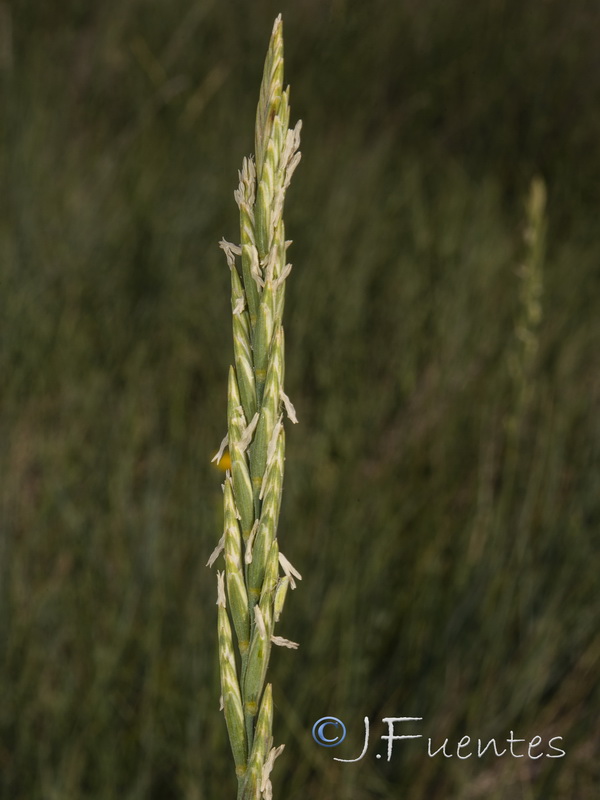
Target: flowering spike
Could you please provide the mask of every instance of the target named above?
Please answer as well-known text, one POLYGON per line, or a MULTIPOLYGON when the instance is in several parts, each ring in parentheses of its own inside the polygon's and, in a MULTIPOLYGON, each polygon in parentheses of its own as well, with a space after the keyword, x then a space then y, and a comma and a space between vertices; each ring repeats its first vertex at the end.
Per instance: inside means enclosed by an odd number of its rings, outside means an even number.
POLYGON ((231 305, 233 321, 234 365, 230 368, 228 388, 228 429, 217 459, 228 445, 231 468, 224 483, 224 534, 210 559, 211 565, 224 550, 225 573, 218 573, 219 646, 223 705, 238 778, 238 800, 271 800, 272 790, 269 776, 276 756, 283 748, 272 748, 272 687, 265 682, 272 644, 293 648, 297 645, 273 634, 273 626, 280 617, 288 585, 294 587, 299 575, 279 552, 277 531, 282 492, 285 454, 283 408, 291 421, 296 422, 295 411, 284 390, 284 338, 282 322, 286 281, 292 269, 285 255, 290 242, 286 240, 283 217, 286 190, 299 159, 300 123, 290 130, 289 89, 283 90, 283 45, 281 15, 275 20, 265 63, 256 118, 254 158, 244 158, 234 196, 240 215, 240 245, 220 241, 231 273, 231 305), (239 660, 234 659, 231 621, 237 637, 239 660))

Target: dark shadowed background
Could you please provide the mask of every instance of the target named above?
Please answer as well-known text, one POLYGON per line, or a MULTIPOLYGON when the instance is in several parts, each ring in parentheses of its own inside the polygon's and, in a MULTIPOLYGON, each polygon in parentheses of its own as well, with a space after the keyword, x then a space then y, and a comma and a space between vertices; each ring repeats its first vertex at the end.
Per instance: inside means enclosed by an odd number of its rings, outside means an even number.
POLYGON ((282 10, 293 119, 303 118, 303 159, 288 195, 285 232, 294 240, 285 316, 287 347, 286 384, 301 423, 289 428, 280 546, 305 579, 287 601, 279 633, 302 644, 297 652, 277 649, 272 658, 276 741, 288 744, 273 773, 276 800, 592 799, 598 786, 600 437, 600 191, 600 5, 587 0, 385 0, 162 0, 3 0, 0 15, 0 798, 14 800, 203 800, 234 797, 235 777, 218 699, 215 574, 203 566, 221 534, 221 473, 209 462, 225 431, 227 369, 232 357, 228 268, 216 242, 238 237, 234 192, 242 157, 253 151, 253 116, 273 17, 282 10), (456 743, 465 735, 504 742, 511 733, 527 740, 562 736, 563 758, 456 757, 456 743), (385 716, 423 716, 411 730, 453 748, 454 757, 428 757, 426 739, 395 743, 392 762, 375 759, 385 716), (545 248, 534 272, 529 269, 527 199, 536 176, 546 185, 545 248), (345 720, 349 737, 336 751, 319 747, 310 735, 314 721, 329 714, 345 720), (372 749, 359 764, 335 763, 361 751, 365 715, 372 721, 372 749))

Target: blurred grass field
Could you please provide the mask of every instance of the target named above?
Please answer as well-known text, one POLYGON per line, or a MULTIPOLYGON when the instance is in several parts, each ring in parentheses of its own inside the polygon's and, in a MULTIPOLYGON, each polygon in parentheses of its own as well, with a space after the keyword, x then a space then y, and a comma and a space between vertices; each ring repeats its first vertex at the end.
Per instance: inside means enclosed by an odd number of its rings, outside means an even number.
POLYGON ((288 599, 280 633, 302 644, 298 652, 278 651, 272 657, 276 739, 288 745, 273 774, 275 798, 592 800, 600 782, 598 589, 600 502, 600 242, 598 220, 600 173, 600 8, 587 0, 360 3, 356 0, 114 1, 0 2, 1 169, 0 220, 0 799, 33 800, 214 800, 233 796, 235 780, 219 701, 214 574, 203 566, 221 534, 221 474, 209 463, 224 433, 227 366, 232 359, 228 269, 216 242, 238 236, 233 194, 242 157, 250 153, 261 69, 273 17, 283 11, 293 119, 304 119, 302 158, 285 209, 293 268, 286 301, 287 387, 302 424, 289 430, 280 542, 305 579, 288 599), (563 736, 564 759, 429 758, 418 744, 396 745, 393 760, 339 764, 310 737, 313 721, 330 713, 345 720, 350 734, 342 758, 360 751, 363 717, 421 716, 423 734, 442 739, 563 736), (521 328, 527 192, 535 175, 544 178, 548 195, 541 320, 532 332, 534 356, 526 359, 521 328))

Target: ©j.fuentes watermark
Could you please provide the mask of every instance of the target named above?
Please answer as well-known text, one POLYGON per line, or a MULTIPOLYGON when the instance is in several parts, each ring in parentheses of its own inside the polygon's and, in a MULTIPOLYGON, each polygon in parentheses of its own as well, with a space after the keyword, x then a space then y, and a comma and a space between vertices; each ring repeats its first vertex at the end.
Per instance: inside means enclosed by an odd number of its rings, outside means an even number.
MULTIPOLYGON (((490 739, 486 741, 479 738, 475 739, 466 735, 453 744, 447 737, 441 745, 432 738, 419 734, 400 734, 396 732, 395 724, 400 723, 421 721, 423 717, 387 717, 382 719, 382 723, 387 726, 387 731, 379 738, 387 743, 387 761, 391 760, 395 741, 427 738, 427 755, 432 758, 440 754, 449 759, 455 755, 460 759, 465 760, 473 756, 480 758, 489 752, 497 757, 501 757, 508 753, 515 758, 528 758, 534 760, 544 757, 551 758, 563 758, 567 753, 554 743, 562 742, 563 737, 559 736, 551 737, 546 745, 538 734, 528 741, 523 738, 515 738, 513 731, 503 740, 490 739)), ((335 747, 342 743, 346 736, 346 727, 340 719, 328 715, 316 721, 312 729, 313 738, 320 745, 326 747, 335 747)), ((363 748, 360 754, 354 758, 334 758, 334 760, 345 763, 352 763, 362 760, 368 751, 370 735, 370 726, 369 717, 364 717, 365 730, 363 748)), ((382 753, 376 753, 376 758, 382 758, 382 753)))

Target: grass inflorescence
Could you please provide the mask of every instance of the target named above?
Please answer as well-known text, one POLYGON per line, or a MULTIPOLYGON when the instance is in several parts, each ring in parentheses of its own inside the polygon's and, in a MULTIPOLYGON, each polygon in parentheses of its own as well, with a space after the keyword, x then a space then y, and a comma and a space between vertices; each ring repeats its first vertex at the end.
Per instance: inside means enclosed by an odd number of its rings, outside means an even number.
POLYGON ((300 122, 289 129, 289 89, 283 89, 283 43, 281 15, 275 21, 266 58, 256 118, 255 158, 244 159, 235 196, 240 213, 240 245, 221 241, 231 273, 234 353, 234 363, 229 372, 228 405, 228 432, 214 461, 221 462, 223 447, 228 446, 231 463, 223 486, 225 531, 210 563, 224 550, 225 572, 218 574, 218 623, 222 701, 239 784, 238 797, 244 800, 272 797, 270 771, 283 746, 272 748, 272 686, 265 683, 272 643, 297 648, 297 644, 274 634, 274 627, 281 613, 287 590, 300 576, 280 552, 277 533, 282 494, 285 452, 284 409, 292 422, 297 422, 295 411, 284 390, 284 338, 282 320, 286 279, 292 268, 285 258, 290 243, 285 238, 283 215, 285 194, 299 160, 300 122), (236 634, 238 657, 236 661, 230 617, 236 634))

